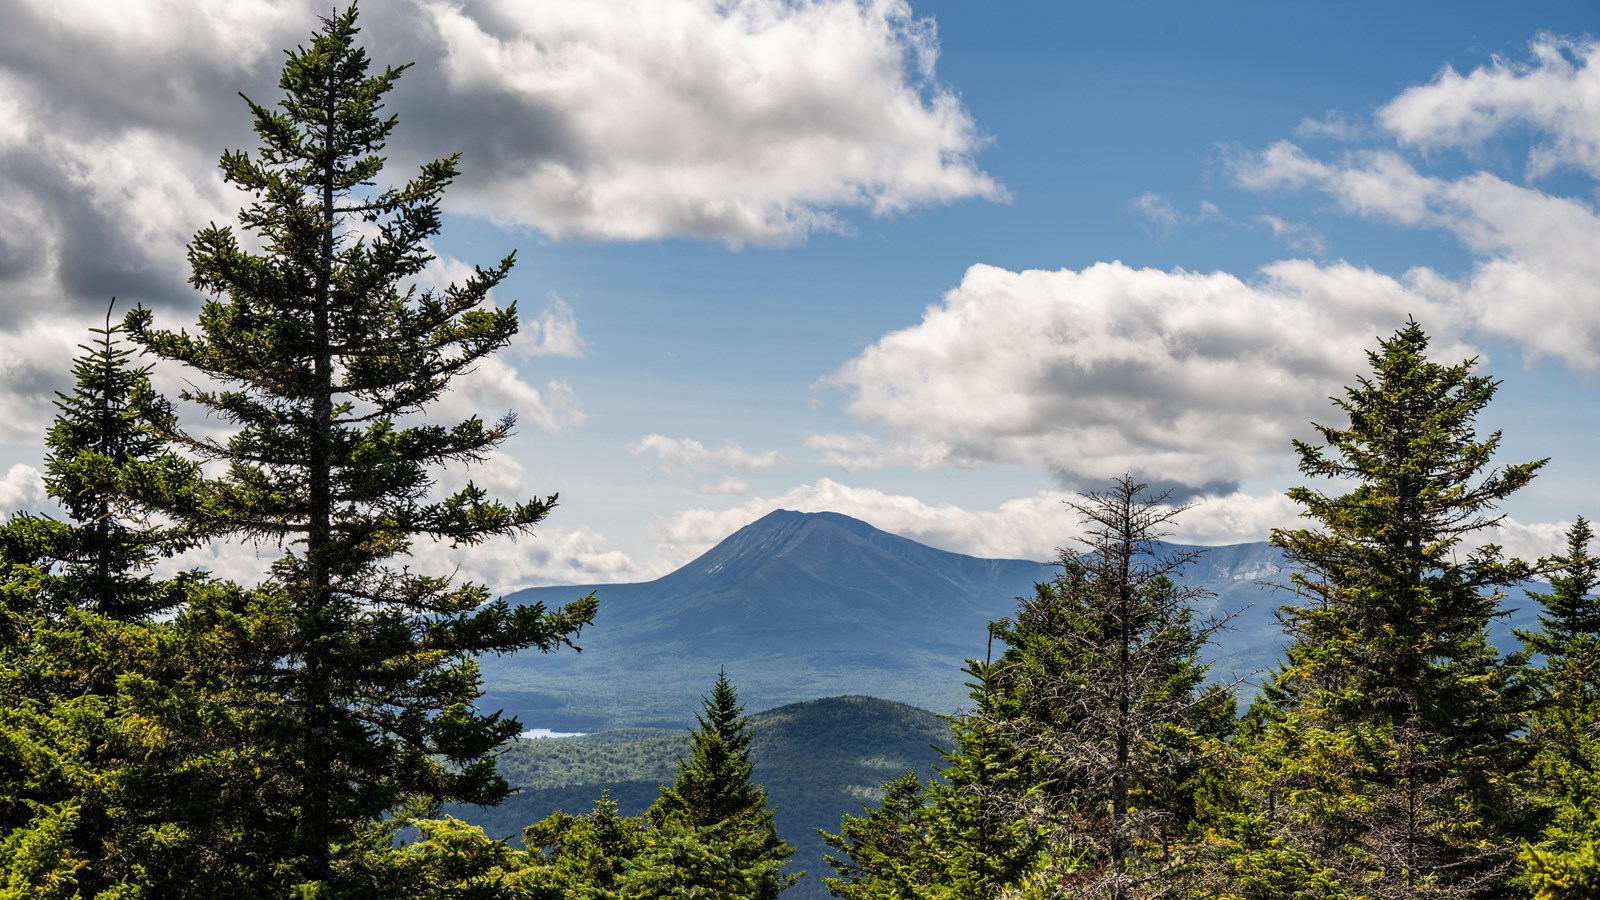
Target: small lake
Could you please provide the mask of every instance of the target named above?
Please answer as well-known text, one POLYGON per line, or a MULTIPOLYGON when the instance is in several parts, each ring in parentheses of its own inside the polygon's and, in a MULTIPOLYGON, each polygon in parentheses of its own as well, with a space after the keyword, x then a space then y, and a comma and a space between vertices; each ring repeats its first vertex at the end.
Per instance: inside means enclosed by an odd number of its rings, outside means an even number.
POLYGON ((545 728, 535 728, 521 732, 520 739, 538 739, 559 738, 581 736, 587 733, 581 732, 560 732, 545 728))

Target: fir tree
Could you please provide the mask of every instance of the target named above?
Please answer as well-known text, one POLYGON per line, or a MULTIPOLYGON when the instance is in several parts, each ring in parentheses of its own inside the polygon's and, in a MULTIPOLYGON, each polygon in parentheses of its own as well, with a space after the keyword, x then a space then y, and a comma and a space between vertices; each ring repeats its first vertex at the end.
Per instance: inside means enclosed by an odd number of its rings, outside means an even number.
POLYGON ((494 804, 508 792, 489 754, 521 726, 475 708, 480 689, 474 654, 561 646, 594 614, 592 597, 553 612, 492 601, 484 588, 394 567, 417 537, 470 545, 496 535, 528 532, 550 512, 556 497, 505 505, 472 484, 443 499, 429 498, 438 466, 479 461, 510 433, 515 418, 421 425, 419 418, 455 377, 509 341, 518 327, 515 306, 492 307, 488 293, 507 275, 511 257, 439 292, 411 286, 431 258, 426 244, 440 229, 439 197, 456 174, 456 156, 429 163, 403 187, 378 189, 383 146, 397 121, 380 110, 404 66, 369 75, 352 8, 327 20, 308 46, 288 53, 276 110, 247 100, 262 147, 255 155, 230 150, 220 160, 225 179, 252 197, 239 220, 263 251, 250 252, 231 228, 211 226, 198 233, 189 249, 193 285, 209 294, 196 333, 159 330, 142 308, 126 318, 130 333, 149 351, 194 369, 200 385, 181 396, 234 429, 225 441, 188 433, 167 403, 148 405, 164 437, 223 469, 194 500, 165 510, 201 532, 276 544, 285 550, 254 602, 275 614, 283 651, 254 669, 247 689, 268 707, 256 710, 254 729, 275 811, 252 834, 279 859, 278 883, 326 884, 333 876, 335 855, 363 826, 409 798, 494 804))
POLYGON ((928 802, 923 812, 926 860, 921 866, 941 892, 929 896, 980 900, 1000 896, 1007 887, 1023 883, 1048 859, 1045 850, 1052 835, 1029 812, 1045 795, 1036 779, 1037 768, 1002 725, 1006 720, 994 694, 995 666, 971 661, 968 666, 978 707, 951 720, 953 748, 944 754, 938 776, 927 784, 928 802))
POLYGON ((934 856, 927 831, 930 802, 927 788, 912 771, 883 785, 884 796, 876 809, 867 809, 862 816, 844 815, 838 834, 823 833, 824 843, 839 856, 829 855, 827 861, 836 874, 824 881, 831 895, 852 900, 917 900, 944 880, 945 868, 934 856))
POLYGON ((173 866, 154 864, 153 848, 162 847, 164 864, 199 852, 195 842, 183 836, 182 803, 159 763, 170 763, 151 724, 161 718, 159 707, 180 691, 174 626, 155 617, 179 610, 190 600, 222 588, 191 572, 164 579, 152 575, 153 565, 193 544, 193 534, 150 521, 139 498, 181 499, 194 485, 197 467, 169 452, 137 410, 151 394, 147 367, 133 367, 107 311, 107 321, 74 364, 75 388, 57 396, 57 417, 47 434, 46 490, 65 512, 65 520, 23 515, 6 524, 0 537, 5 619, 0 631, 0 761, 0 823, 8 845, 0 861, 13 886, 44 890, 43 848, 55 848, 67 883, 91 896, 106 891, 173 888, 173 866), (167 682, 160 691, 147 689, 156 680, 167 682))
POLYGON ((1175 579, 1193 554, 1160 555, 1155 546, 1165 527, 1184 508, 1164 506, 1165 495, 1148 495, 1146 486, 1124 476, 1106 493, 1088 494, 1075 506, 1087 525, 1084 554, 1061 554, 1062 573, 1021 604, 1015 620, 997 623, 995 634, 1009 646, 996 665, 995 690, 1004 698, 991 725, 1011 741, 1030 763, 1038 797, 1014 796, 1011 801, 1050 836, 1050 863, 1028 880, 1028 897, 1176 897, 1197 873, 1197 796, 1210 776, 1206 758, 1231 728, 1234 704, 1224 688, 1203 686, 1205 669, 1196 656, 1224 620, 1194 621, 1192 605, 1204 592, 1179 586, 1175 579))
POLYGON ((71 394, 57 394, 58 413, 47 435, 45 487, 72 523, 49 522, 50 553, 56 564, 54 589, 75 605, 121 622, 143 622, 183 605, 187 586, 199 576, 190 572, 175 579, 155 579, 150 567, 197 543, 197 536, 183 529, 151 520, 150 507, 183 505, 199 476, 198 466, 172 452, 141 413, 155 397, 149 381, 150 366, 134 367, 129 363, 134 351, 119 344, 120 325, 113 325, 109 306, 104 327, 90 330, 96 339, 74 363, 75 386, 71 394))
POLYGON ((1270 816, 1281 835, 1350 893, 1373 897, 1499 896, 1509 855, 1525 823, 1512 778, 1521 761, 1514 680, 1488 643, 1486 631, 1505 586, 1528 577, 1532 569, 1490 544, 1468 550, 1465 538, 1498 522, 1495 505, 1531 480, 1544 461, 1489 468, 1501 434, 1478 438, 1474 421, 1495 393, 1497 382, 1472 372, 1475 360, 1445 366, 1426 359, 1427 337, 1413 321, 1367 355, 1373 371, 1334 403, 1349 419, 1344 427, 1316 425, 1324 445, 1296 441, 1301 473, 1320 480, 1355 482, 1349 493, 1331 494, 1306 486, 1288 492, 1316 527, 1274 531, 1272 539, 1300 569, 1291 577, 1300 602, 1282 609, 1293 645, 1269 692, 1274 704, 1256 751, 1271 770, 1261 796, 1270 797, 1270 816))
POLYGON ((1222 622, 1194 623, 1190 604, 1200 593, 1179 587, 1172 578, 1193 556, 1158 557, 1153 546, 1166 522, 1179 513, 1129 477, 1105 494, 1088 494, 1077 507, 1089 526, 1086 555, 1061 554, 1062 574, 1020 603, 1016 618, 993 623, 990 633, 1007 646, 999 661, 969 664, 977 708, 953 722, 956 745, 935 780, 923 787, 910 775, 888 785, 883 807, 863 817, 846 817, 839 835, 826 835, 827 844, 844 855, 829 860, 840 876, 827 882, 834 895, 859 900, 983 900, 999 897, 1177 897, 1200 873, 1200 797, 1216 774, 1208 761, 1232 726, 1233 700, 1223 688, 1202 686, 1205 670, 1195 655, 1222 622))
POLYGON ((988 900, 1025 881, 1043 861, 1046 833, 1021 812, 1039 797, 1039 789, 1012 742, 997 732, 994 722, 1001 715, 991 688, 994 668, 989 662, 968 661, 976 710, 950 719, 954 746, 945 752, 937 775, 924 784, 911 772, 885 784, 881 805, 862 816, 844 816, 838 834, 823 834, 826 845, 841 855, 827 857, 837 876, 824 881, 833 895, 853 900, 988 900))
POLYGON ((1544 608, 1539 631, 1521 635, 1527 652, 1543 657, 1543 666, 1530 672, 1537 696, 1527 731, 1528 742, 1536 749, 1529 770, 1539 798, 1550 807, 1551 816, 1538 841, 1524 849, 1521 857, 1531 884, 1542 898, 1587 896, 1600 887, 1600 779, 1600 596, 1600 560, 1589 553, 1594 529, 1580 516, 1567 533, 1566 553, 1554 559, 1550 593, 1529 595, 1544 608))
POLYGON ((647 828, 643 817, 621 817, 615 804, 604 791, 590 813, 577 817, 558 812, 523 830, 523 842, 536 858, 531 864, 527 880, 552 899, 580 897, 613 898, 627 866, 643 852, 647 828))
POLYGON ((753 769, 750 752, 751 735, 736 693, 724 670, 703 702, 703 711, 697 715, 698 728, 693 732, 691 757, 680 760, 674 783, 665 787, 645 815, 658 836, 670 833, 677 850, 662 849, 669 860, 685 852, 679 844, 698 835, 714 837, 732 856, 729 860, 736 868, 759 875, 751 883, 757 886, 752 893, 736 895, 754 900, 771 900, 798 879, 799 874, 780 874, 779 867, 792 855, 793 849, 778 838, 764 788, 752 781, 753 769))
POLYGON ((669 820, 646 831, 640 853, 628 861, 615 891, 616 900, 738 900, 773 897, 799 876, 786 876, 779 872, 788 853, 773 855, 762 832, 742 829, 729 820, 714 826, 694 827, 677 820, 669 820))

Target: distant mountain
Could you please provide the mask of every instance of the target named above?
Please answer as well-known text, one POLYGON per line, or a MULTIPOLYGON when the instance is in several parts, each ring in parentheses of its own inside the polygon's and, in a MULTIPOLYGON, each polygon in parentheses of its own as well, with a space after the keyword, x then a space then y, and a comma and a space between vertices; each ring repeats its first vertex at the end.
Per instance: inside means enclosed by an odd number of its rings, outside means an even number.
MULTIPOLYGON (((815 829, 837 832, 842 815, 879 803, 882 782, 914 769, 927 778, 940 757, 933 745, 950 746, 948 723, 926 710, 869 697, 846 696, 789 705, 751 715, 753 778, 766 788, 780 835, 797 850, 789 868, 808 872, 796 886, 783 894, 785 900, 819 900, 827 895, 821 879, 833 874, 823 859, 824 847, 815 829)), ((676 761, 690 751, 689 730, 626 729, 573 738, 526 740, 512 744, 500 758, 499 771, 522 790, 497 808, 453 807, 448 812, 484 827, 491 837, 519 839, 522 828, 560 809, 576 815, 589 811, 604 789, 626 815, 638 815, 676 775, 676 761)))
MULTIPOLYGON (((528 653, 482 660, 488 709, 503 708, 530 726, 582 732, 629 724, 679 727, 691 722, 701 696, 724 666, 752 709, 843 694, 870 694, 948 714, 968 704, 962 661, 985 656, 988 622, 1014 613, 1018 599, 1058 572, 1057 566, 1036 561, 980 558, 934 549, 843 515, 779 510, 745 527, 677 571, 648 583, 533 588, 510 595, 511 602, 556 605, 594 591, 601 602, 596 621, 578 640, 584 652, 528 653)), ((1199 613, 1234 616, 1207 655, 1214 678, 1251 680, 1279 660, 1284 642, 1274 610, 1291 599, 1283 554, 1264 542, 1208 548, 1160 545, 1163 554, 1203 551, 1182 573, 1182 582, 1214 592, 1199 613)), ((1509 627, 1531 617, 1526 613, 1496 626, 1496 644, 1510 647, 1509 627)))

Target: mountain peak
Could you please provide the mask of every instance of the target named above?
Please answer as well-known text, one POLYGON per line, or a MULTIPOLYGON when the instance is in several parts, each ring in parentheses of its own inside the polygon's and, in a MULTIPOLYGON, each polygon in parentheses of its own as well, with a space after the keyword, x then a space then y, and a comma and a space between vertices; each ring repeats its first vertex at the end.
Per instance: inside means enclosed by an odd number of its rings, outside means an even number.
POLYGON ((793 555, 808 555, 815 544, 878 538, 890 541, 906 540, 881 531, 863 521, 833 512, 804 512, 779 508, 743 527, 667 578, 677 580, 681 575, 698 580, 712 578, 722 581, 747 577, 753 570, 793 555))
MULTIPOLYGON (((777 509, 748 524, 675 572, 651 582, 593 587, 602 602, 594 627, 583 634, 584 654, 540 658, 537 662, 483 660, 486 679, 501 679, 501 690, 519 693, 514 710, 551 728, 554 694, 580 699, 558 701, 574 730, 591 730, 590 718, 571 718, 575 709, 592 718, 587 698, 603 688, 607 697, 634 723, 691 713, 705 682, 722 666, 736 676, 747 703, 773 705, 835 693, 862 691, 943 710, 958 708, 965 696, 962 660, 983 657, 989 621, 1014 613, 1017 599, 1060 572, 1052 562, 979 558, 926 546, 843 514, 777 509)), ((1282 638, 1273 600, 1256 581, 1282 566, 1281 550, 1257 544, 1212 549, 1185 573, 1185 582, 1217 592, 1216 608, 1232 611, 1255 599, 1256 607, 1235 622, 1242 637, 1214 656, 1221 673, 1253 671, 1275 658, 1282 638)), ((533 589, 511 598, 516 602, 562 603, 575 596, 571 587, 533 589)))

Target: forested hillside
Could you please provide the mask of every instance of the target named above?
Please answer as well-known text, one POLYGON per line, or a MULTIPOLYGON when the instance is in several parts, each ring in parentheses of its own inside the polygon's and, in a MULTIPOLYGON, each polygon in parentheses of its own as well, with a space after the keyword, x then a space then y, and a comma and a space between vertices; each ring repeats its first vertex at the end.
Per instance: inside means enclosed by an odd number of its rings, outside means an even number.
MULTIPOLYGON (((855 696, 811 701, 756 713, 749 717, 754 780, 764 786, 774 810, 779 835, 796 849, 788 868, 808 873, 782 896, 799 900, 828 896, 821 881, 832 872, 823 861, 824 847, 817 830, 836 829, 841 817, 881 801, 883 781, 914 771, 927 778, 940 757, 936 748, 949 745, 949 725, 945 720, 923 710, 874 698, 855 696)), ((452 808, 453 813, 482 827, 491 836, 520 842, 521 828, 556 811, 580 814, 589 811, 605 790, 623 815, 637 816, 654 802, 661 786, 672 782, 678 760, 690 751, 689 733, 681 729, 604 731, 584 737, 517 741, 499 759, 500 771, 519 791, 495 808, 452 808)))

